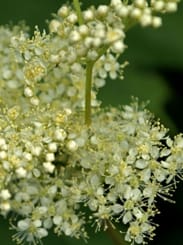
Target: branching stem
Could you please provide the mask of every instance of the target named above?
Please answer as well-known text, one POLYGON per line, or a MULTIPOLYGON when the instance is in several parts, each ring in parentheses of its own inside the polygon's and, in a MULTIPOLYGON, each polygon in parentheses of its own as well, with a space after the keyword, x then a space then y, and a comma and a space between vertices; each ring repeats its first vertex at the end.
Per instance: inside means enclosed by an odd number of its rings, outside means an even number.
POLYGON ((80 6, 79 0, 73 0, 73 4, 77 14, 78 18, 79 25, 82 25, 84 22, 81 9, 80 6))
POLYGON ((107 230, 106 230, 112 241, 113 241, 114 245, 124 245, 128 244, 123 240, 123 238, 119 232, 118 231, 118 230, 113 227, 110 221, 105 221, 107 222, 107 226, 108 226, 107 230))
MULTIPOLYGON (((93 69, 94 65, 99 58, 107 51, 108 47, 109 46, 105 46, 98 50, 98 55, 96 59, 91 61, 89 59, 86 63, 86 71, 85 96, 85 124, 89 126, 91 123, 91 100, 92 82, 92 77, 93 69)), ((78 21, 79 25, 80 25, 84 24, 84 20, 83 18, 79 0, 73 0, 73 4, 76 11, 78 17, 78 21)))
POLYGON ((108 47, 109 46, 105 46, 99 50, 98 51, 98 55, 96 59, 92 61, 88 61, 86 67, 86 76, 85 93, 85 124, 89 126, 91 123, 91 99, 92 81, 92 77, 93 69, 94 65, 101 56, 107 51, 108 47))
POLYGON ((85 124, 89 126, 91 123, 91 97, 92 81, 92 74, 94 63, 92 62, 88 62, 86 68, 86 76, 85 93, 85 124))

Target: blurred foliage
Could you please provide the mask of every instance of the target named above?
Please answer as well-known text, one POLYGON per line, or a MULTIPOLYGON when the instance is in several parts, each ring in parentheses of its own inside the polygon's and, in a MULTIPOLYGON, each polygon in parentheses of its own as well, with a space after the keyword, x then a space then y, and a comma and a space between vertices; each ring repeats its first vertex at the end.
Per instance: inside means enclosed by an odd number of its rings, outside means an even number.
MULTIPOLYGON (((121 59, 121 61, 128 60, 130 64, 125 71, 125 79, 122 81, 108 81, 106 87, 101 90, 99 94, 100 98, 103 102, 103 105, 116 105, 128 103, 132 95, 138 97, 143 101, 150 101, 148 108, 162 121, 165 126, 170 128, 170 134, 183 130, 182 116, 183 94, 180 84, 183 79, 183 2, 181 2, 177 13, 170 14, 163 17, 163 26, 159 29, 135 27, 127 33, 126 43, 129 47, 121 59)), ((23 19, 31 28, 31 32, 37 24, 41 30, 46 28, 46 20, 51 19, 51 13, 53 13, 66 1, 56 0, 8 0, 4 1, 0 0, 0 24, 3 25, 9 23, 16 24, 23 19)), ((154 240, 149 244, 156 245, 183 245, 183 239, 182 235, 183 227, 183 200, 182 196, 183 188, 182 183, 175 194, 176 204, 163 203, 159 200, 159 206, 162 213, 156 218, 160 226, 157 230, 157 235, 154 240)), ((44 240, 44 245, 54 244, 73 245, 85 245, 84 241, 69 239, 65 237, 59 238, 52 235, 44 240)), ((1 240, 2 244, 11 245, 15 244, 11 240, 11 233, 8 229, 8 225, 1 217, 0 228, 1 240)), ((99 233, 92 236, 87 245, 98 245, 102 244, 109 245, 113 245, 110 239, 105 233, 99 233)), ((83 5, 110 2, 103 0, 93 0, 83 1, 83 5)))

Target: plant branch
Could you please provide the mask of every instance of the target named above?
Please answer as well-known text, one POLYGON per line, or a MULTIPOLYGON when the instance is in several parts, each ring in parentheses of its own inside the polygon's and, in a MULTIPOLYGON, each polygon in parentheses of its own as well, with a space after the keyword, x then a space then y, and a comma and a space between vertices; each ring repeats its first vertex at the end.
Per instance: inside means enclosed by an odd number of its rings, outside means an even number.
POLYGON ((91 97, 92 81, 92 72, 94 64, 93 62, 88 62, 86 66, 86 77, 85 94, 85 124, 89 126, 91 123, 91 97))
POLYGON ((80 6, 79 0, 73 0, 73 4, 77 14, 78 18, 79 25, 82 25, 84 22, 81 9, 80 6))
POLYGON ((106 223, 107 221, 107 229, 106 231, 110 237, 114 244, 115 245, 124 245, 128 244, 123 240, 123 238, 116 228, 112 226, 111 222, 107 220, 106 223))
POLYGON ((91 99, 92 81, 92 74, 94 65, 101 56, 107 51, 108 47, 109 46, 105 46, 98 51, 98 55, 96 59, 92 61, 87 61, 86 68, 86 76, 85 93, 85 124, 89 126, 91 123, 91 99))

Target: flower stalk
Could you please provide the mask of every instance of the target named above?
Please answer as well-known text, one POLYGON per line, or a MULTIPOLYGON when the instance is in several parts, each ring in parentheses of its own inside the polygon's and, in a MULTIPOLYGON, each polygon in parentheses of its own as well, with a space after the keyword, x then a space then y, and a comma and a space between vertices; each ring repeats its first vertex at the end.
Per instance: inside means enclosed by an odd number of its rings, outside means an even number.
POLYGON ((86 76, 85 93, 85 124, 89 126, 91 123, 91 97, 92 81, 92 74, 94 63, 92 62, 88 62, 86 68, 86 76))
POLYGON ((123 239, 121 235, 117 229, 115 229, 115 226, 114 228, 110 221, 105 221, 107 222, 107 226, 108 226, 106 231, 109 236, 113 242, 114 244, 115 245, 125 245, 127 244, 123 239))
POLYGON ((106 52, 109 47, 110 46, 106 45, 104 47, 99 50, 98 49, 98 54, 97 58, 93 61, 88 61, 86 67, 86 76, 85 93, 85 124, 89 126, 90 125, 92 120, 91 119, 91 108, 92 108, 91 104, 91 100, 92 82, 92 75, 94 66, 97 61, 102 55, 106 53, 106 52))
POLYGON ((78 17, 78 21, 79 25, 82 25, 84 22, 81 9, 80 6, 79 0, 73 0, 73 4, 76 11, 78 17))

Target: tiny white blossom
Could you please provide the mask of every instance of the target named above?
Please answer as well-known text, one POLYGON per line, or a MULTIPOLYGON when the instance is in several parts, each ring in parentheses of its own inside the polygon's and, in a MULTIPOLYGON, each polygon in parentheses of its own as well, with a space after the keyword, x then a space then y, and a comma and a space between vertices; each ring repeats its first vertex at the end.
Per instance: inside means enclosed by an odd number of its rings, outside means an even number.
POLYGON ((55 139, 60 141, 64 141, 67 136, 67 132, 66 134, 65 130, 61 129, 56 129, 55 134, 55 139))
POLYGON ((39 146, 33 146, 31 150, 32 155, 39 156, 41 154, 42 148, 39 146))
POLYGON ((7 152, 5 151, 0 151, 0 159, 3 160, 7 158, 7 152))
POLYGON ((160 17, 153 17, 152 20, 152 26, 156 28, 160 27, 162 25, 162 21, 160 17))
POLYGON ((111 5, 114 6, 119 6, 117 5, 121 4, 121 0, 111 0, 111 5))
POLYGON ((58 30, 60 26, 60 22, 56 20, 52 20, 49 25, 50 32, 55 32, 55 34, 58 30))
POLYGON ((46 156, 46 160, 47 162, 51 162, 55 160, 55 157, 54 153, 47 153, 46 156))
POLYGON ((94 16, 94 14, 92 10, 89 9, 83 12, 83 17, 85 21, 88 21, 93 20, 94 16))
POLYGON ((134 18, 138 18, 137 19, 141 17, 142 13, 142 10, 138 8, 134 8, 131 12, 131 16, 134 18))
POLYGON ((4 138, 0 138, 0 148, 4 146, 6 143, 5 139, 4 138))
POLYGON ((56 165, 54 165, 50 162, 45 162, 44 161, 43 166, 47 172, 52 173, 54 172, 55 166, 56 165))
POLYGON ((78 149, 78 145, 77 144, 74 140, 71 140, 67 142, 67 148, 71 151, 73 152, 77 150, 78 149))
POLYGON ((19 178, 25 178, 27 174, 27 172, 23 167, 19 167, 21 168, 16 169, 16 173, 19 178))
POLYGON ((31 88, 30 87, 26 87, 24 90, 24 95, 27 97, 32 97, 33 96, 33 92, 31 88))
POLYGON ((17 225, 20 230, 23 231, 28 229, 30 224, 30 220, 28 218, 23 220, 18 221, 18 224, 17 225))
POLYGON ((75 24, 77 22, 78 18, 76 14, 75 13, 71 13, 67 18, 68 22, 72 23, 70 24, 75 24))
POLYGON ((7 201, 3 201, 5 202, 0 203, 0 210, 2 210, 4 214, 8 214, 6 213, 11 210, 11 206, 9 202, 7 201))
POLYGON ((87 25, 83 24, 84 25, 80 25, 78 29, 79 33, 83 36, 84 36, 88 35, 89 31, 89 29, 87 25))
POLYGON ((57 12, 59 16, 63 17, 67 17, 69 13, 69 8, 65 5, 61 7, 60 7, 57 12))
POLYGON ((1 189, 0 196, 3 200, 8 200, 11 196, 11 195, 8 189, 3 189, 2 191, 1 189))
POLYGON ((35 106, 38 106, 40 102, 38 98, 37 97, 33 97, 30 99, 30 103, 35 106))
POLYGON ((71 32, 70 37, 70 41, 72 42, 76 42, 80 41, 81 37, 79 32, 75 30, 71 32))
POLYGON ((165 10, 169 12, 173 12, 177 11, 177 3, 172 1, 173 2, 167 2, 165 5, 165 10))
POLYGON ((109 9, 107 5, 99 5, 99 7, 97 9, 97 14, 102 17, 106 15, 108 11, 108 9, 109 9))
POLYGON ((123 42, 119 40, 115 42, 114 42, 112 46, 112 50, 116 53, 121 53, 125 50, 125 46, 123 42))
POLYGON ((153 4, 154 9, 157 11, 162 11, 163 10, 165 6, 165 2, 161 0, 157 0, 159 1, 154 1, 153 4))
POLYGON ((48 149, 52 152, 56 152, 57 150, 57 143, 56 142, 52 142, 48 144, 48 149))

